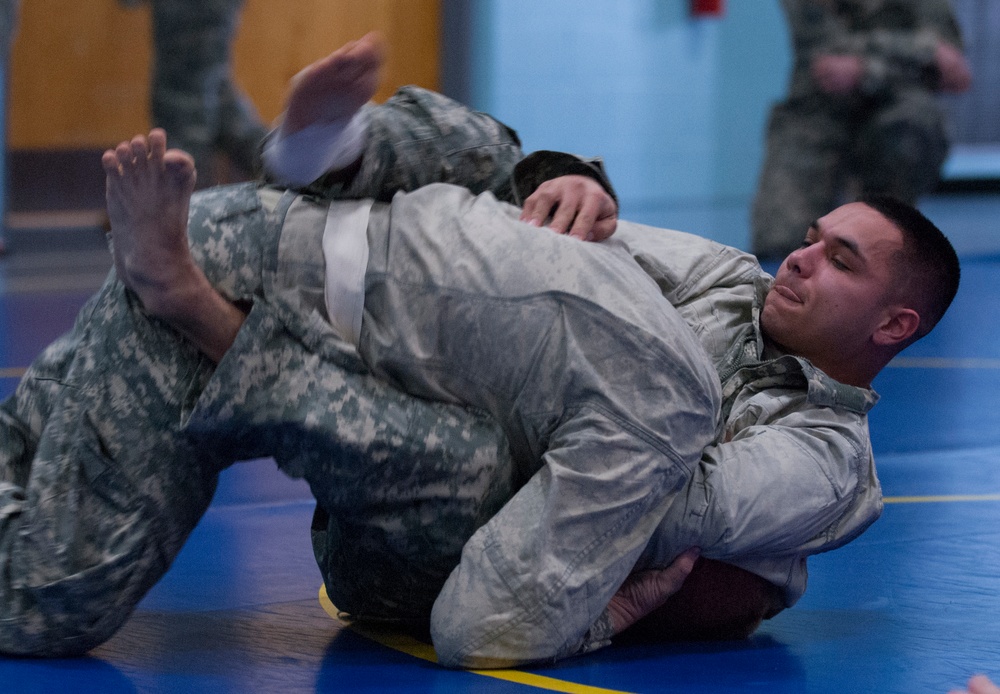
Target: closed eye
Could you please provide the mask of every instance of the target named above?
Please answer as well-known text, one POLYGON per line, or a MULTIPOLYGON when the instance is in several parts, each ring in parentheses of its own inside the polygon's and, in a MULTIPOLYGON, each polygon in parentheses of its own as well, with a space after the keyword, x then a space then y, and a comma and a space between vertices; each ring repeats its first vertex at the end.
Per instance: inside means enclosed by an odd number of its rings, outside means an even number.
POLYGON ((836 257, 832 257, 831 260, 831 264, 836 268, 843 271, 849 271, 852 269, 848 265, 843 262, 836 257))

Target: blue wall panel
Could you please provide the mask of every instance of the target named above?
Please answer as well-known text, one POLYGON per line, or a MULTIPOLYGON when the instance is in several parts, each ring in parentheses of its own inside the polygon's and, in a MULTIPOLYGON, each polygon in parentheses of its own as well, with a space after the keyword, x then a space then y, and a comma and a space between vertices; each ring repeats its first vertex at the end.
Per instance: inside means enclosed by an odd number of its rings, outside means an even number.
POLYGON ((777 1, 730 3, 722 19, 692 19, 686 2, 678 0, 612 0, 583 4, 569 0, 473 0, 464 18, 469 62, 467 68, 467 98, 473 106, 492 113, 518 130, 527 150, 548 148, 604 157, 621 199, 624 218, 698 232, 738 246, 747 246, 746 207, 752 195, 761 156, 763 129, 769 104, 783 92, 788 65, 787 34, 777 1))

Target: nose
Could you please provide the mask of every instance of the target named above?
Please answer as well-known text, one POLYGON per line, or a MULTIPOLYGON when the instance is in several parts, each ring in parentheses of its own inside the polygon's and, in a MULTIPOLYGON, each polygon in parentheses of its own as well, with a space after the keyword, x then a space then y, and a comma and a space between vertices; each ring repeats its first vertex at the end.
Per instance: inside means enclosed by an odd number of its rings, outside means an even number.
POLYGON ((814 257, 819 247, 818 242, 807 246, 803 246, 791 252, 786 258, 785 262, 789 270, 797 274, 803 275, 807 275, 811 273, 815 263, 814 257))

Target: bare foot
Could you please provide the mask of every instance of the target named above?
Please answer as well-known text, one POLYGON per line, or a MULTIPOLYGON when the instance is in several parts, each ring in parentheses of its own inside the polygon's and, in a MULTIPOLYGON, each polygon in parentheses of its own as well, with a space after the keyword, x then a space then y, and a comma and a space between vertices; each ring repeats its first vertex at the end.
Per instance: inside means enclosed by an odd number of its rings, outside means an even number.
POLYGON ((138 295, 147 311, 153 315, 164 317, 182 309, 194 291, 203 291, 208 281, 195 264, 187 243, 188 209, 196 178, 194 160, 181 150, 167 150, 164 130, 155 129, 147 136, 139 135, 104 153, 102 163, 106 173, 106 192, 115 267, 121 281, 138 295))
POLYGON ((331 123, 350 117, 372 98, 378 88, 385 59, 385 46, 380 36, 373 31, 356 41, 346 44, 325 58, 310 65, 292 78, 283 125, 286 134, 292 134, 310 125, 331 123))

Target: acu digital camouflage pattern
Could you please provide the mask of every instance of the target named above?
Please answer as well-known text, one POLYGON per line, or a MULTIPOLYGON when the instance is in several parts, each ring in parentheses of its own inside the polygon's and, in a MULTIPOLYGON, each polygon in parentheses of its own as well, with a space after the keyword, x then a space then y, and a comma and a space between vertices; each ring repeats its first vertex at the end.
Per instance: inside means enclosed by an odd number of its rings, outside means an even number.
POLYGON ((146 317, 134 299, 112 276, 81 312, 71 333, 56 341, 35 361, 12 396, 0 406, 0 653, 58 656, 80 654, 105 640, 124 622, 137 602, 163 574, 211 500, 220 464, 191 446, 179 432, 182 417, 211 373, 211 365, 165 326, 146 317))
MULTIPOLYGON (((404 397, 365 373, 356 357, 288 286, 315 274, 307 270, 288 281, 276 274, 277 224, 270 224, 254 185, 242 185, 196 195, 192 204, 191 241, 209 277, 230 299, 254 303, 238 342, 216 369, 163 324, 147 318, 133 296, 113 276, 83 310, 72 332, 49 347, 34 363, 14 395, 0 409, 3 447, 0 456, 0 651, 11 654, 70 655, 84 652, 113 635, 148 589, 161 577, 210 502, 220 469, 235 460, 272 454, 287 473, 306 478, 331 521, 321 529, 316 551, 333 600, 356 613, 426 616, 438 588, 456 563, 464 540, 509 497, 512 482, 505 440, 495 425, 479 413, 404 397)), ((308 243, 282 250, 307 266, 323 261, 319 248, 308 243)))
POLYGON ((464 186, 475 193, 490 191, 501 200, 512 201, 511 171, 523 157, 519 139, 513 130, 485 113, 475 112, 440 94, 417 87, 402 87, 382 105, 366 105, 369 121, 368 145, 358 172, 346 183, 334 175, 323 176, 303 191, 328 199, 353 199, 369 197, 387 203, 397 191, 412 191, 428 183, 449 182, 464 186))
POLYGON ((839 205, 863 194, 889 194, 911 203, 935 185, 948 150, 944 115, 935 95, 938 79, 934 51, 939 39, 961 47, 960 33, 947 0, 782 0, 794 49, 794 64, 787 99, 773 107, 767 131, 766 154, 752 211, 753 251, 760 257, 781 258, 799 246, 810 223, 839 205), (846 96, 821 93, 810 73, 811 59, 818 54, 846 54, 863 56, 866 68, 858 93, 846 96))
POLYGON ((6 73, 10 50, 16 30, 20 5, 19 0, 0 0, 0 54, 4 63, 4 72, 6 73))
MULTIPOLYGON (((369 376, 356 352, 336 335, 326 317, 322 298, 325 275, 321 242, 326 207, 304 204, 295 195, 265 188, 259 194, 272 219, 261 255, 254 252, 232 264, 232 254, 222 251, 234 236, 194 238, 195 247, 219 255, 221 263, 207 256, 202 262, 214 283, 235 300, 248 296, 249 276, 228 286, 226 266, 261 265, 262 285, 236 344, 219 365, 190 420, 187 431, 211 447, 245 458, 272 455, 287 474, 306 479, 319 503, 313 530, 314 551, 332 601, 353 616, 425 620, 441 585, 457 563, 464 541, 508 500, 517 481, 505 438, 490 418, 476 411, 412 398, 369 376), (312 233, 277 233, 285 216, 297 216, 295 228, 309 230, 308 214, 313 214, 312 233)), ((216 199, 221 212, 243 206, 215 194, 199 197, 199 208, 216 199)), ((252 206, 257 192, 240 186, 227 195, 245 195, 246 207, 252 206)), ((230 221, 234 232, 247 226, 238 218, 230 221)), ((211 226, 192 224, 192 233, 211 226)))
MULTIPOLYGON (((0 406, 0 653, 60 656, 80 654, 103 642, 121 626, 143 595, 162 576, 211 501, 219 471, 237 459, 273 455, 287 473, 306 478, 324 510, 318 513, 313 545, 332 600, 355 615, 426 618, 439 587, 457 562, 463 542, 509 498, 514 480, 506 442, 497 426, 479 412, 407 398, 368 376, 355 353, 335 336, 314 301, 323 263, 317 237, 284 247, 284 258, 303 260, 277 266, 280 219, 293 197, 249 184, 197 193, 192 201, 189 233, 196 258, 221 294, 252 309, 237 344, 217 369, 159 320, 150 320, 113 274, 83 309, 72 331, 40 354, 12 396, 0 406), (262 198, 278 208, 269 213, 262 198)), ((467 144, 446 173, 501 190, 520 152, 514 133, 482 115, 483 131, 461 133, 462 117, 442 131, 453 141, 467 144), (492 138, 499 133, 503 143, 484 142, 485 156, 467 148, 471 138, 492 138)), ((399 185, 387 167, 369 166, 356 177, 351 191, 399 185)), ((390 152, 380 156, 418 168, 419 149, 390 152)), ((391 131, 400 112, 390 107, 372 121, 391 131)))

